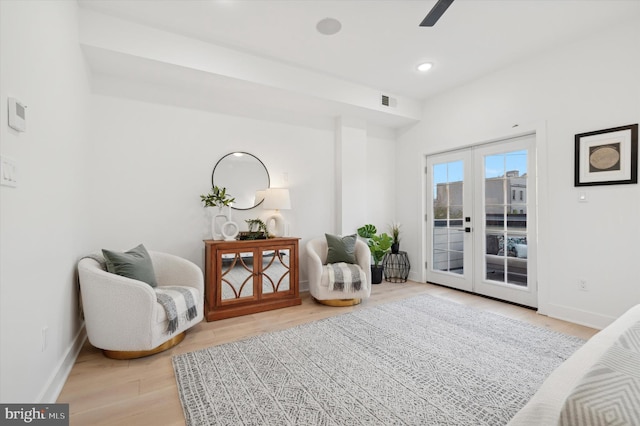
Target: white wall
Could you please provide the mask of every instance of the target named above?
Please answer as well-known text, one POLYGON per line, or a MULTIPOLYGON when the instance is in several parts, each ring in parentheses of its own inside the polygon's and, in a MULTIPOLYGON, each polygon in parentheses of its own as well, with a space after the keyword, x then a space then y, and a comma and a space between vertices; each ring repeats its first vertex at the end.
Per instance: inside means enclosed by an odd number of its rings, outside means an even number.
POLYGON ((366 159, 368 141, 367 136, 366 121, 347 117, 341 117, 336 120, 335 130, 336 134, 336 171, 335 175, 336 183, 336 233, 340 235, 350 235, 356 229, 360 227, 367 214, 367 209, 368 194, 363 189, 367 187, 367 173, 368 165, 366 159))
POLYGON ((486 141, 513 132, 512 125, 541 125, 546 131, 546 139, 539 147, 539 227, 540 257, 539 266, 540 312, 588 325, 603 327, 629 307, 640 302, 640 282, 638 278, 640 227, 640 185, 625 185, 575 188, 573 162, 574 134, 640 122, 640 23, 637 16, 633 21, 523 62, 425 102, 422 123, 404 131, 399 138, 397 161, 397 190, 404 195, 399 199, 398 219, 408 225, 404 236, 413 265, 422 264, 423 240, 421 236, 424 197, 416 196, 422 192, 424 155, 486 141), (578 279, 587 280, 589 292, 578 291, 578 279), (589 203, 578 203, 579 192, 587 193, 589 203))
POLYGON ((89 95, 87 75, 78 43, 76 2, 68 1, 42 2, 0 1, 0 131, 1 153, 18 161, 18 188, 0 187, 1 202, 0 207, 0 402, 49 402, 54 400, 77 349, 74 345, 81 342, 79 317, 77 308, 75 263, 88 246, 88 217, 86 160, 88 156, 86 145, 87 106, 89 95), (27 105, 27 131, 20 134, 7 126, 7 100, 9 96, 16 97, 27 105), (46 349, 41 351, 43 327, 48 327, 46 349))
MULTIPOLYGON (((217 161, 224 155, 234 151, 247 151, 261 159, 269 171, 272 187, 290 187, 292 209, 281 212, 290 227, 290 234, 301 238, 301 288, 306 288, 306 263, 303 247, 307 240, 335 231, 335 137, 333 128, 319 129, 251 119, 95 94, 93 98, 91 128, 93 197, 92 202, 94 226, 92 232, 95 251, 103 248, 126 249, 143 242, 150 249, 170 252, 184 257, 203 267, 203 239, 210 238, 208 221, 198 195, 208 192, 211 186, 211 173, 217 161)), ((377 132, 361 161, 367 161, 369 154, 376 160, 375 165, 367 168, 368 178, 393 183, 393 141, 388 134, 377 132), (379 166, 384 162, 391 164, 389 168, 379 166)), ((246 231, 245 219, 260 217, 264 220, 273 212, 258 208, 246 211, 232 210, 232 218, 246 231)), ((379 208, 379 200, 374 200, 369 207, 383 224, 392 221, 393 206, 389 201, 384 209, 379 208)), ((375 190, 380 200, 390 200, 394 186, 388 183, 375 190)), ((371 193, 369 185, 363 191, 371 193)))
POLYGON ((381 134, 382 135, 369 134, 366 156, 367 170, 367 213, 366 220, 361 224, 370 223, 377 227, 378 233, 390 233, 390 226, 393 222, 397 222, 396 215, 398 196, 396 189, 396 148, 395 137, 391 140, 389 135, 381 134))
MULTIPOLYGON (((123 98, 150 89, 146 83, 104 81, 90 89, 85 61, 78 43, 78 12, 75 0, 51 2, 0 1, 1 30, 0 93, 0 130, 1 154, 18 160, 19 188, 1 187, 0 280, 1 327, 0 338, 0 402, 50 402, 56 398, 84 338, 78 312, 75 265, 82 255, 104 248, 129 248, 143 241, 151 249, 179 254, 203 267, 203 240, 210 237, 209 223, 198 196, 209 191, 211 172, 219 157, 238 149, 256 154, 269 169, 272 186, 290 187, 293 210, 281 212, 290 225, 290 234, 306 240, 336 230, 335 169, 335 135, 332 117, 308 117, 313 126, 252 119, 123 98), (7 127, 7 96, 17 97, 27 105, 27 133, 18 133, 7 127), (109 96, 109 87, 125 89, 132 84, 139 87, 119 93, 121 97, 109 96), (47 328, 47 348, 42 352, 42 329, 47 328), (91 93, 98 85, 106 94, 91 93)), ((386 129, 373 129, 371 155, 392 165, 394 134, 386 129)), ((366 168, 367 176, 385 181, 379 198, 392 198, 393 167, 380 171, 377 165, 366 168)), ((233 219, 244 226, 244 219, 259 217, 265 219, 272 212, 258 209, 243 212, 233 211, 233 219)), ((380 221, 391 221, 392 207, 375 211, 380 221)), ((301 255, 301 289, 306 287, 305 256, 301 255)), ((168 93, 177 105, 184 93, 168 93)), ((371 156, 364 152, 362 162, 371 156)))

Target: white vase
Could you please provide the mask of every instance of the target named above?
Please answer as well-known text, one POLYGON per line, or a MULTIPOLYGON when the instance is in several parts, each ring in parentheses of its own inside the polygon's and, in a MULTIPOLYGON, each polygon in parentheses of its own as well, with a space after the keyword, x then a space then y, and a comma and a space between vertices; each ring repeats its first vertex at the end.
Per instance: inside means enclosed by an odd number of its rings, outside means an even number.
POLYGON ((222 235, 224 240, 227 241, 234 241, 239 233, 239 229, 238 226, 235 222, 231 221, 228 221, 222 225, 221 230, 222 235))
POLYGON ((228 212, 226 215, 224 211, 225 207, 222 206, 218 207, 209 207, 209 213, 211 217, 211 224, 212 240, 223 240, 224 238, 222 234, 222 226, 230 220, 230 208, 227 208, 228 212))

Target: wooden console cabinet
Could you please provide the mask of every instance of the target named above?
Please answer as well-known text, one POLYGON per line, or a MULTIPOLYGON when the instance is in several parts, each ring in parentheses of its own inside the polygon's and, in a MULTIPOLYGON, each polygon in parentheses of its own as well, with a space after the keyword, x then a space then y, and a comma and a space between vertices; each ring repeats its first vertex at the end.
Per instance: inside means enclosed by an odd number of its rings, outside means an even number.
POLYGON ((227 241, 205 240, 205 316, 208 321, 216 320, 301 304, 299 293, 299 268, 298 264, 299 248, 299 239, 286 237, 260 240, 227 241))

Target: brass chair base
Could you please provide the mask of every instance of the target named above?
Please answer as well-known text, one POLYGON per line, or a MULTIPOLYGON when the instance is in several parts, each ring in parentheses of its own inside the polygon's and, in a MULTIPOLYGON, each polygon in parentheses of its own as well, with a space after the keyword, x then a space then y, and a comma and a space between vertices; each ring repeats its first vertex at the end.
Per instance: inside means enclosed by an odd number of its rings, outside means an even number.
POLYGON ((102 351, 105 356, 112 359, 125 360, 134 359, 153 355, 169 349, 180 343, 186 337, 186 331, 183 332, 177 335, 160 345, 150 350, 134 351, 125 351, 103 350, 102 351))
POLYGON ((315 299, 318 303, 329 306, 338 307, 344 307, 357 305, 361 303, 362 299, 360 298, 354 298, 350 299, 335 299, 323 300, 315 299))

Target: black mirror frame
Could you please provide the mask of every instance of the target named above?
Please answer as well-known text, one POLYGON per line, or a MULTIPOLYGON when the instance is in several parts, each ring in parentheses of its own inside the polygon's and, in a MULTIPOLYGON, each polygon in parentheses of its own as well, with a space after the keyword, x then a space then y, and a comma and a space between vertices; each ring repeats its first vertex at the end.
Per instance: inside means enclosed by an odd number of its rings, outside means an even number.
MULTIPOLYGON (((250 156, 256 159, 264 169, 267 179, 267 185, 266 189, 270 187, 270 176, 268 170, 262 161, 256 156, 250 153, 243 151, 233 151, 221 157, 216 163, 214 167, 211 175, 211 179, 212 187, 215 186, 214 177, 216 169, 220 163, 226 158, 230 156, 238 153, 250 156)), ((239 208, 232 205, 231 208, 235 210, 250 210, 262 204, 264 200, 264 198, 260 202, 251 207, 245 208, 239 208)))

